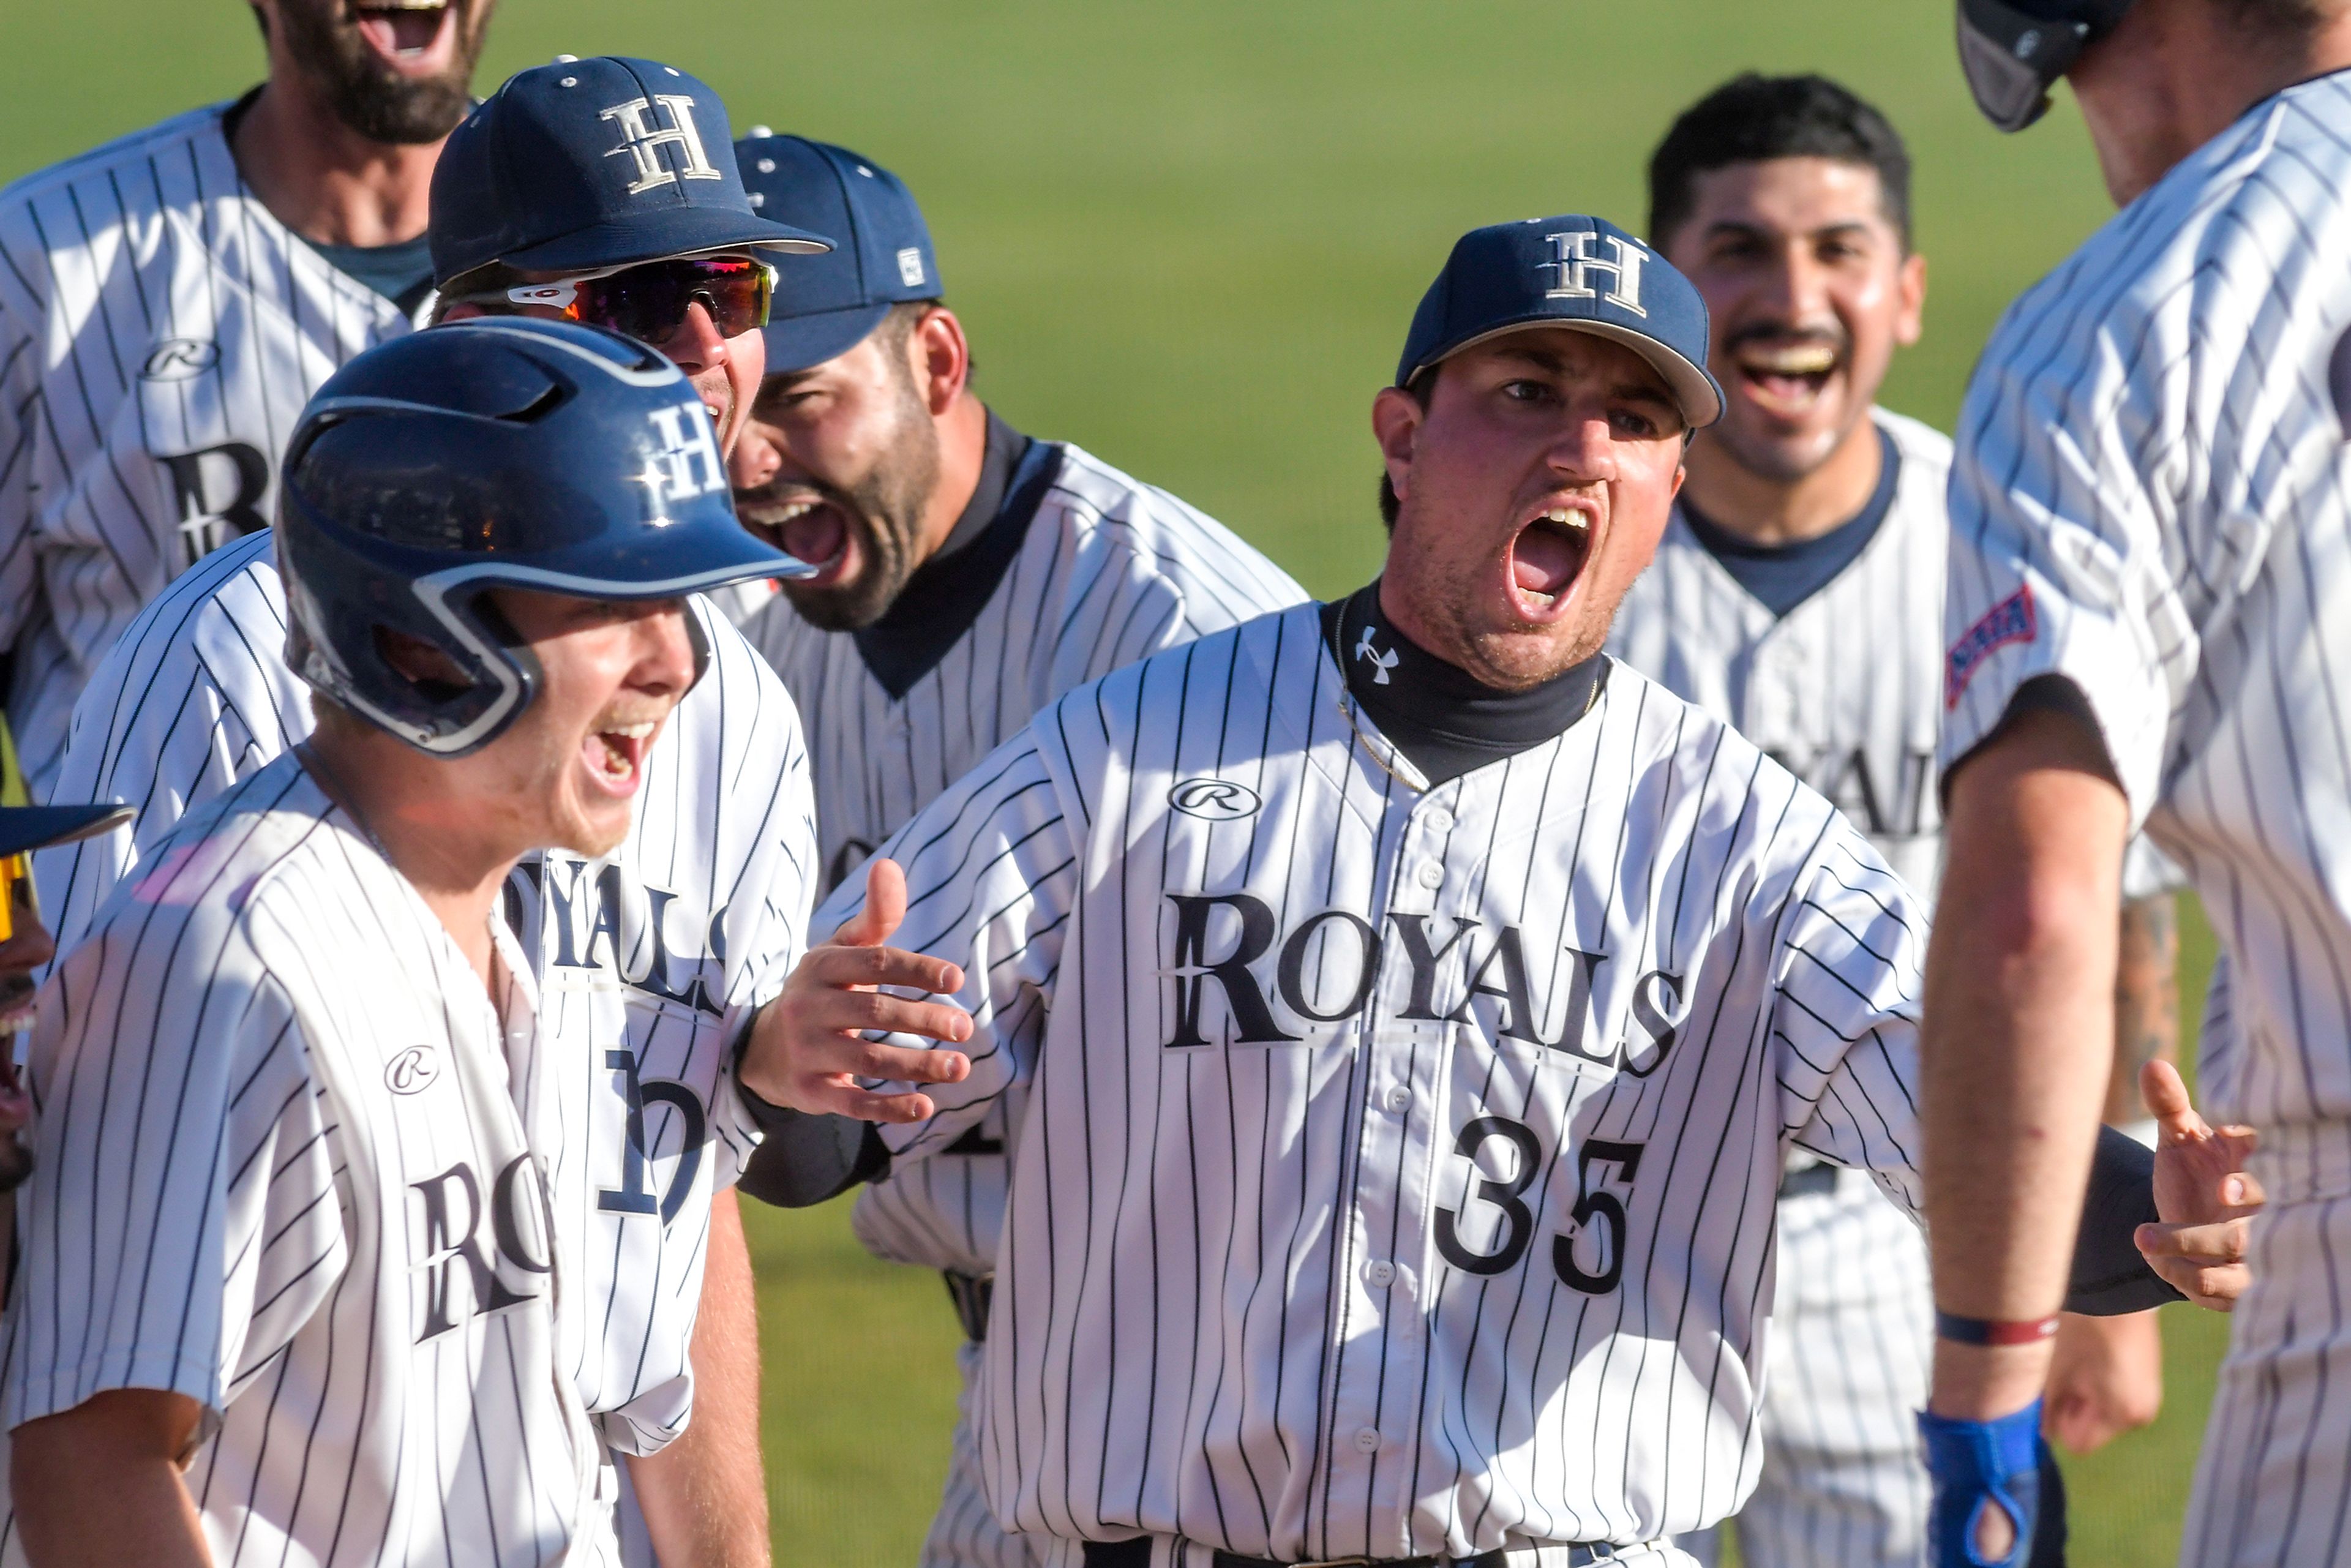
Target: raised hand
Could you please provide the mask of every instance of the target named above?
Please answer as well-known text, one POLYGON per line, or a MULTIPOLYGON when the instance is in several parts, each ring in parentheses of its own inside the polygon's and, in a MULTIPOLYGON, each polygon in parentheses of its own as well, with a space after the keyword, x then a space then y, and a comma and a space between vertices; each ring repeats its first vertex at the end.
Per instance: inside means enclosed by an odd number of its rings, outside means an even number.
POLYGON ((2265 1197, 2245 1166, 2258 1140, 2253 1129, 2242 1126, 2212 1127, 2195 1111, 2176 1068, 2159 1060, 2143 1067, 2139 1087, 2160 1129, 2153 1183, 2160 1223, 2140 1226, 2134 1239, 2151 1268, 2199 1305, 2229 1312, 2252 1281, 2246 1259, 2248 1218, 2261 1207, 2265 1197))
POLYGON ((884 1093, 862 1087, 859 1079, 924 1083, 960 1082, 969 1072, 969 1060, 959 1051, 914 1049, 868 1040, 868 1031, 912 1035, 954 1044, 968 1040, 973 1027, 968 1014, 952 1002, 914 1000, 887 994, 879 988, 893 987, 951 997, 963 984, 963 971, 951 962, 885 946, 905 915, 907 899, 904 870, 893 861, 877 858, 869 867, 865 906, 825 944, 810 947, 778 997, 759 1012, 745 1051, 741 1072, 746 1087, 773 1103, 812 1113, 832 1113, 869 1122, 909 1124, 934 1114, 934 1102, 918 1091, 884 1093))

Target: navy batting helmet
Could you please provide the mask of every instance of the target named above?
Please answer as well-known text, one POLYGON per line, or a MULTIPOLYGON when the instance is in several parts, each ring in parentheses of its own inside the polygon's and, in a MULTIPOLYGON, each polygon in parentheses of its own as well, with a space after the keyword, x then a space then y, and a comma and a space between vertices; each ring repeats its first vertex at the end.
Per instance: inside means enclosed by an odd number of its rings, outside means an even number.
MULTIPOLYGON (((518 318, 469 320, 393 340, 352 360, 312 397, 288 444, 282 468, 276 548, 290 610, 287 663, 318 691, 422 749, 453 758, 491 742, 533 699, 542 676, 538 662, 486 595, 503 586, 618 601, 664 599, 753 579, 805 575, 812 569, 762 544, 737 523, 723 457, 704 404, 681 371, 643 345, 601 329, 518 318), (417 638, 445 653, 462 679, 414 680, 392 666, 380 643, 385 631, 417 638)), ((697 676, 706 654, 696 630, 697 676)))
POLYGON ((2133 0, 1958 0, 1959 50, 1963 70, 1979 110, 2001 131, 2017 132, 2035 121, 2049 108, 2049 90, 2089 45, 2113 29, 2133 5, 2133 0))

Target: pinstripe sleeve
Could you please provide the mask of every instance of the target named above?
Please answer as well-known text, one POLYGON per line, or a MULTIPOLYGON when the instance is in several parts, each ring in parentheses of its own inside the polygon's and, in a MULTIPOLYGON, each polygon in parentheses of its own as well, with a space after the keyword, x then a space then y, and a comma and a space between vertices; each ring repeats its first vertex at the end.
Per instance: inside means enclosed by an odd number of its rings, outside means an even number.
POLYGON ((1914 896, 1856 831, 1840 821, 1806 870, 1783 920, 1767 1025, 1781 1098, 1783 1136, 1828 1160, 1869 1171, 1895 1201, 1916 1218, 1922 1211, 1917 1108, 1918 1002, 1927 926, 1914 896))
POLYGON ((279 580, 267 564, 268 539, 260 536, 217 552, 180 578, 132 623, 107 654, 74 707, 71 737, 52 793, 58 800, 122 800, 137 811, 127 829, 40 853, 34 860, 40 894, 60 952, 68 952, 87 932, 109 893, 187 815, 283 753, 311 727, 307 689, 282 660, 286 612, 279 580))
MULTIPOLYGON (((949 1145, 1008 1090, 1030 1079, 1081 881, 1081 825, 1065 808, 1063 789, 1030 730, 1023 730, 913 819, 876 852, 899 861, 907 873, 910 909, 892 944, 951 960, 964 968, 965 988, 954 999, 972 1014, 975 1032, 964 1047, 973 1069, 963 1083, 928 1089, 939 1111, 928 1122, 882 1128, 897 1158, 914 1158, 949 1145)), ((829 933, 863 906, 863 880, 854 877, 838 889, 815 916, 815 928, 829 933)), ((897 1036, 893 1042, 921 1047, 930 1042, 897 1036)))
POLYGON ((38 585, 33 540, 34 503, 32 485, 39 396, 39 358, 31 327, 15 287, 0 287, 0 649, 13 648, 24 632, 31 615, 38 585))
POLYGON ((204 1407, 206 1436, 245 1381, 262 1370, 329 1297, 346 1263, 334 1134, 294 1009, 222 909, 177 911, 132 901, 116 921, 63 963, 44 998, 31 1061, 38 1133, 36 1170, 18 1208, 25 1226, 5 1403, 8 1427, 75 1407, 104 1390, 135 1387, 179 1392, 204 1407))

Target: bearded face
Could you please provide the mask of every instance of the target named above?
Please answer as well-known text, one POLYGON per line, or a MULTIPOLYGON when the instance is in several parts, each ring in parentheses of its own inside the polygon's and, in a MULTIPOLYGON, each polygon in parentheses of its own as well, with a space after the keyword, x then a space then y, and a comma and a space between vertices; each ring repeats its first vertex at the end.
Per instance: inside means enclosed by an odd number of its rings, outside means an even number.
POLYGON ((266 29, 300 71, 316 83, 337 119, 357 135, 381 144, 431 144, 447 136, 469 110, 471 81, 496 0, 255 0, 266 29))

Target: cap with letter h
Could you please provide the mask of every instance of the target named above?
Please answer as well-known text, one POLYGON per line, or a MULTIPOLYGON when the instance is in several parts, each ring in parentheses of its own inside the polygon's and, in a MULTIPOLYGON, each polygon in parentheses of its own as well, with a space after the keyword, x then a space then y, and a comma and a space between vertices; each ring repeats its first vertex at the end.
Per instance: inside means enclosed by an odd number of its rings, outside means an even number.
POLYGON ((825 235, 794 228, 756 213, 741 183, 724 102, 711 87, 671 66, 640 58, 566 58, 518 73, 476 107, 452 134, 438 159, 431 185, 429 238, 437 285, 493 262, 528 271, 586 273, 725 249, 815 254, 831 248, 825 235))
POLYGON ((1489 225, 1462 235, 1416 311, 1395 382, 1399 388, 1455 353, 1507 333, 1547 328, 1589 332, 1620 343, 1646 360, 1667 384, 1690 429, 1711 424, 1723 410, 1723 393, 1708 369, 1708 309, 1694 285, 1642 241, 1602 218, 1573 214, 1489 225))
POLYGON ((837 357, 865 339, 897 303, 937 299, 943 293, 931 236, 919 207, 903 182, 886 168, 843 147, 755 127, 734 149, 753 205, 764 217, 837 237, 831 254, 795 266, 778 289, 765 332, 768 374, 803 370, 837 357))

